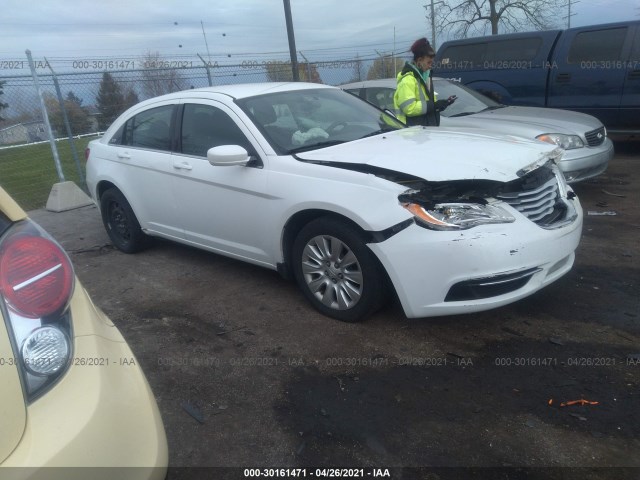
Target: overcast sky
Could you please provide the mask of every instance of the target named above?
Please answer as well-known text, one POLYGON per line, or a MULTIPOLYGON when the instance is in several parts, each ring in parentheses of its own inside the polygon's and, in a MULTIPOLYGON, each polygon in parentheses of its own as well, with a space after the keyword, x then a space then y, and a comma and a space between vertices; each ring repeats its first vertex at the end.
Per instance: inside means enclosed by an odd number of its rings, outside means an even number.
MULTIPOLYGON (((238 64, 244 61, 288 58, 288 47, 283 4, 283 0, 183 0, 179 1, 159 0, 35 0, 1 0, 0 5, 0 60, 25 60, 25 49, 31 49, 35 58, 47 57, 62 62, 66 59, 125 58, 138 57, 149 51, 157 51, 168 57, 206 55, 208 50, 211 57, 221 62, 238 64)), ((406 51, 415 38, 428 35, 424 5, 428 0, 290 0, 294 25, 297 50, 313 61, 374 56, 377 52, 406 51)), ((640 0, 582 0, 573 6, 572 27, 640 18, 640 0)), ((4 63, 0 76, 9 74, 4 63)), ((558 17, 566 16, 567 11, 560 11, 558 17)))

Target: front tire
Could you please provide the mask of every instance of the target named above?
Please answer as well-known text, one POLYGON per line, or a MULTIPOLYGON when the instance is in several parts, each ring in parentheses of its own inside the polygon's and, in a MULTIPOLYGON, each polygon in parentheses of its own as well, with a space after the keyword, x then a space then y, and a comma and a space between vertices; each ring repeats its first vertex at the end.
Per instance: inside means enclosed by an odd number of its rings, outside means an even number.
POLYGON ((344 222, 327 217, 322 217, 311 222, 301 229, 294 243, 292 253, 292 266, 297 283, 309 301, 324 315, 346 322, 359 322, 379 309, 384 298, 384 276, 377 260, 355 229, 344 222))
POLYGON ((130 205, 122 193, 114 187, 105 191, 100 198, 102 219, 106 230, 113 244, 120 250, 125 253, 135 253, 145 248, 148 244, 148 238, 142 231, 139 223, 130 205))

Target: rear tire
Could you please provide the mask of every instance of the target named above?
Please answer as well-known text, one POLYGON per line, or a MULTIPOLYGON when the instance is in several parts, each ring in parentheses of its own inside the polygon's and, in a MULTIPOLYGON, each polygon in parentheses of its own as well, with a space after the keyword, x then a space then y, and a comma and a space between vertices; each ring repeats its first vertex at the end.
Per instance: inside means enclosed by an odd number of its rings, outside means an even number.
POLYGON ((327 217, 322 217, 311 222, 302 228, 295 240, 292 251, 292 266, 297 283, 309 301, 323 314, 344 322, 359 322, 380 308, 386 296, 384 292, 384 281, 385 277, 377 260, 356 230, 344 222, 327 217))
POLYGON ((121 251, 125 253, 133 253, 143 250, 148 244, 148 237, 143 233, 139 223, 130 205, 122 193, 114 187, 105 191, 100 199, 102 219, 106 230, 113 244, 121 251))

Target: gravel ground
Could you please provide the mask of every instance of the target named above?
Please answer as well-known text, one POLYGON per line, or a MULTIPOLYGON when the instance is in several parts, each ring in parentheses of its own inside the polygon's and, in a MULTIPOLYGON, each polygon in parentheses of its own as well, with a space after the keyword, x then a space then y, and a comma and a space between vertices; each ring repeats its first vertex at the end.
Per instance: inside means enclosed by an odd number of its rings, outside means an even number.
POLYGON ((640 202, 640 149, 637 144, 617 145, 617 155, 604 175, 574 187, 585 209, 584 233, 573 270, 555 284, 513 305, 477 314, 426 319, 406 319, 398 305, 391 305, 362 324, 345 324, 323 317, 308 304, 294 284, 281 279, 275 272, 165 241, 156 241, 151 249, 136 255, 125 255, 111 247, 94 206, 56 214, 40 210, 29 213, 69 250, 79 278, 94 300, 118 325, 145 371, 162 412, 170 448, 170 478, 243 477, 243 470, 219 467, 266 468, 310 468, 306 476, 332 473, 315 468, 366 467, 364 477, 375 473, 371 468, 388 468, 393 478, 488 478, 488 471, 507 478, 640 478, 640 202), (564 406, 560 403, 582 398, 599 404, 564 406), (589 211, 616 215, 587 215, 589 211))

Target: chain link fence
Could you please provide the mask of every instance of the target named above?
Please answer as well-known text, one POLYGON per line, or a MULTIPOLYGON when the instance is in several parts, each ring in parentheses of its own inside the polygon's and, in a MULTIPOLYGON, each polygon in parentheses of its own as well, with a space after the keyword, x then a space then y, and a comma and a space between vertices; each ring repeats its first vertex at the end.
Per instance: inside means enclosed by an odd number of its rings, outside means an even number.
MULTIPOLYGON (((0 185, 26 210, 41 208, 46 204, 52 185, 60 181, 71 180, 84 189, 84 151, 89 141, 99 136, 120 113, 140 101, 170 92, 216 85, 272 81, 292 81, 291 63, 284 61, 256 61, 246 60, 234 65, 220 65, 216 62, 208 62, 198 55, 195 59, 184 57, 178 60, 164 60, 157 56, 143 59, 63 60, 56 61, 36 60, 34 65, 60 161, 60 170, 56 168, 38 93, 27 60, 0 60, 0 185)), ((389 57, 369 59, 342 60, 298 63, 299 80, 333 85, 394 75, 394 68, 388 68, 400 60, 389 57)))

